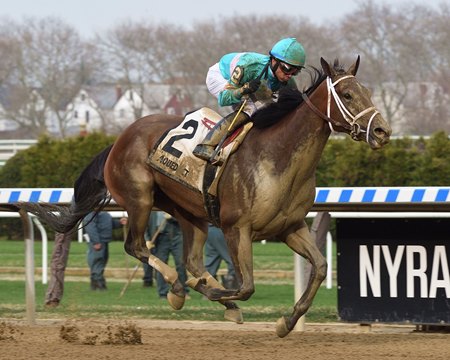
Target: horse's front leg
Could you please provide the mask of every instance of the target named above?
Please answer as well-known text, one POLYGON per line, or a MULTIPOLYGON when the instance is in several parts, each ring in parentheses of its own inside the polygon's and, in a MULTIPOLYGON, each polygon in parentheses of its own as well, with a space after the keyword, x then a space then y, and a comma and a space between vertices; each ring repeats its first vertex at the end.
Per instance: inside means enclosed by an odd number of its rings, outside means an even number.
MULTIPOLYGON (((205 231, 193 226, 183 226, 184 254, 184 259, 186 268, 194 277, 186 282, 186 284, 198 292, 208 297, 208 295, 212 289, 223 291, 225 289, 213 276, 206 271, 203 259, 203 250, 207 235, 205 231)), ((237 323, 243 323, 243 318, 241 310, 235 302, 216 299, 213 300, 217 300, 226 307, 224 318, 237 323)))
POLYGON ((290 317, 281 317, 277 322, 277 334, 280 338, 286 336, 295 326, 300 317, 307 312, 321 284, 326 276, 327 265, 324 257, 319 250, 310 234, 308 227, 304 222, 303 227, 295 232, 288 235, 284 240, 286 243, 293 251, 307 259, 311 263, 312 268, 307 287, 301 297, 294 306, 294 310, 290 317))
POLYGON ((241 285, 239 289, 210 289, 207 294, 208 298, 212 300, 246 300, 251 297, 255 290, 253 272, 253 265, 252 242, 249 228, 232 228, 230 229, 225 229, 224 233, 233 263, 236 270, 236 274, 241 285))

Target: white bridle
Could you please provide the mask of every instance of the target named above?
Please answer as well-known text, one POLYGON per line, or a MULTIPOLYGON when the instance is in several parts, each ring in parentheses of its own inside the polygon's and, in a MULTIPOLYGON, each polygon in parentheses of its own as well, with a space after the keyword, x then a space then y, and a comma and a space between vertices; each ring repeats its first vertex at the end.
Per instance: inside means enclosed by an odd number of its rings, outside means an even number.
MULTIPOLYGON (((369 142, 369 135, 372 122, 375 117, 380 112, 373 106, 368 108, 362 111, 355 116, 353 116, 349 110, 345 106, 342 101, 339 97, 334 86, 343 80, 355 77, 352 75, 347 75, 340 78, 333 83, 330 77, 327 77, 328 100, 327 105, 327 115, 330 119, 331 107, 331 95, 334 98, 336 105, 341 113, 346 122, 351 125, 352 129, 350 134, 354 140, 357 140, 357 137, 360 132, 366 132, 366 141, 369 142), (373 111, 373 113, 370 118, 366 130, 361 129, 360 125, 356 122, 359 118, 373 111)), ((331 130, 335 131, 331 122, 328 122, 331 130)))

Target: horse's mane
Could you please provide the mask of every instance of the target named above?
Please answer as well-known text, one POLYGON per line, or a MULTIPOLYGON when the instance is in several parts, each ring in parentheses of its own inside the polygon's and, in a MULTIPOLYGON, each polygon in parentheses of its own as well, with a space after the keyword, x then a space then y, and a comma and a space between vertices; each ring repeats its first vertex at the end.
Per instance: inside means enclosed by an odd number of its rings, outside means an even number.
MULTIPOLYGON (((303 102, 302 93, 299 89, 293 89, 286 86, 280 89, 279 94, 278 101, 271 104, 257 112, 253 115, 252 120, 255 127, 260 129, 272 126, 274 124, 287 114, 299 106, 303 102)), ((311 80, 311 84, 303 93, 310 94, 325 80, 326 76, 323 71, 311 66, 307 69, 311 80)), ((343 69, 337 58, 334 62, 334 69, 338 72, 342 72, 343 69)))

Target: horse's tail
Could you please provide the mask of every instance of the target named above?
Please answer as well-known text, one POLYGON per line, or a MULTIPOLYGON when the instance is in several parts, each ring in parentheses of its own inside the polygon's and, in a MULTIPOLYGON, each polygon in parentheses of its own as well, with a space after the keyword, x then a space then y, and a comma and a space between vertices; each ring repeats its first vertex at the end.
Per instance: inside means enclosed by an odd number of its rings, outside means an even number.
POLYGON ((61 233, 67 233, 74 229, 90 211, 100 212, 111 200, 111 196, 109 194, 104 181, 104 168, 106 160, 111 150, 112 144, 94 157, 90 164, 84 169, 74 184, 74 196, 69 207, 61 205, 50 204, 26 203, 26 202, 15 204, 20 208, 37 216, 49 225, 55 231, 61 233))

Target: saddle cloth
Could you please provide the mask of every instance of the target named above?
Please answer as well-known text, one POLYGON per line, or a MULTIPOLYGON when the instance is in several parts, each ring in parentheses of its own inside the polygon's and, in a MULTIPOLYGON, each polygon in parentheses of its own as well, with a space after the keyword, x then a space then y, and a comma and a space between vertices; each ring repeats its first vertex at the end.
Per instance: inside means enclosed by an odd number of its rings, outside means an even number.
MULTIPOLYGON (((196 145, 202 141, 208 132, 222 117, 216 112, 208 108, 204 107, 187 114, 179 126, 170 130, 164 135, 161 138, 152 151, 149 156, 149 165, 158 171, 192 189, 202 193, 203 185, 203 181, 205 173, 206 161, 195 157, 192 152, 196 145)), ((223 168, 229 155, 233 152, 240 142, 242 135, 228 142, 221 150, 218 155, 224 163, 219 167, 223 168)), ((221 175, 222 171, 216 171, 216 177, 221 175)), ((251 125, 245 133, 251 128, 251 125)))

